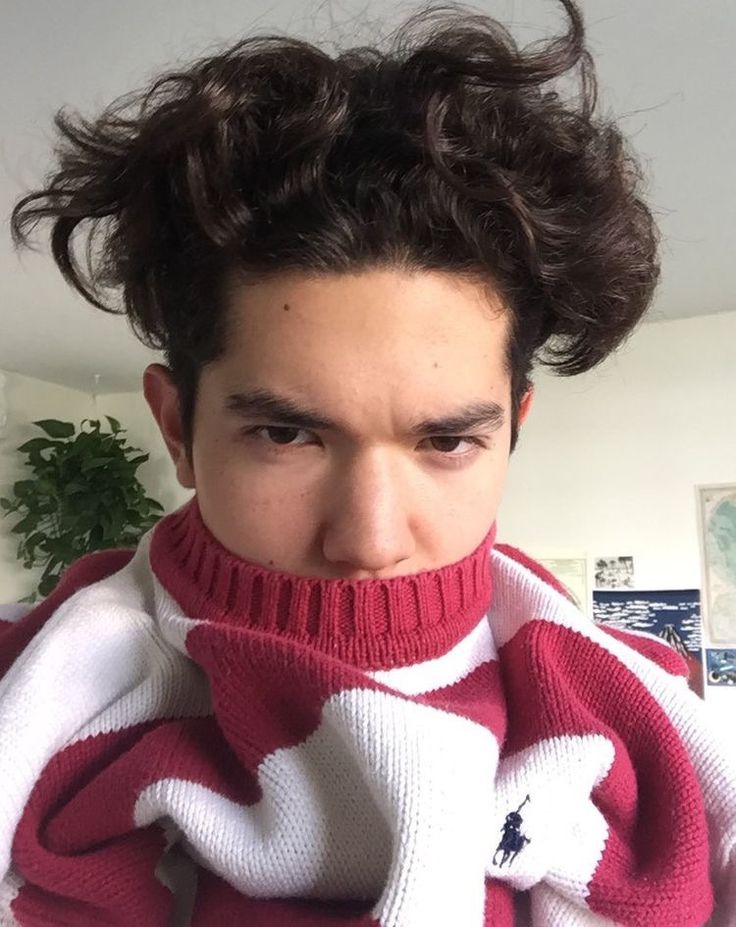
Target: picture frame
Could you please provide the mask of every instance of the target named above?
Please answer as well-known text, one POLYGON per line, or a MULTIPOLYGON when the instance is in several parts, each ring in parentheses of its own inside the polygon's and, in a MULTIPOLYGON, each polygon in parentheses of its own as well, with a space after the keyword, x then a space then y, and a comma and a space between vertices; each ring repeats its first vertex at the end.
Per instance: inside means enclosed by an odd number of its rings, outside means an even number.
POLYGON ((702 584, 702 594, 701 599, 704 625, 709 643, 736 644, 736 483, 696 485, 696 496, 702 584))

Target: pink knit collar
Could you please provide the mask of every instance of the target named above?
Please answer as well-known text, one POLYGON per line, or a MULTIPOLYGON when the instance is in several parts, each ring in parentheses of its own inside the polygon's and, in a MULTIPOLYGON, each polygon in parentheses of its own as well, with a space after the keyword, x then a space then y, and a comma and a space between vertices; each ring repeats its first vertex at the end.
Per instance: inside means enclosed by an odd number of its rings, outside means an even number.
POLYGON ((492 591, 489 556, 497 535, 495 521, 479 546, 460 561, 435 569, 387 579, 350 580, 307 577, 271 569, 237 557, 224 548, 203 523, 196 496, 178 510, 162 519, 153 530, 150 554, 151 567, 161 583, 190 617, 275 635, 319 650, 364 669, 379 669, 412 664, 440 656, 472 630, 490 606, 492 591))

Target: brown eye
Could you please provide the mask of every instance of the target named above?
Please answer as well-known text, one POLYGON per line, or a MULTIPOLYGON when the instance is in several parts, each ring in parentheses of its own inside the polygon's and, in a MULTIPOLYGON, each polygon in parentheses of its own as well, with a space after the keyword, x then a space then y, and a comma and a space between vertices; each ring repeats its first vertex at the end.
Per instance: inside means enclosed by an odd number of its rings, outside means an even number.
POLYGON ((448 436, 442 436, 438 437, 432 438, 430 440, 439 446, 436 449, 443 453, 450 453, 457 448, 458 444, 465 439, 460 437, 448 436))
POLYGON ((300 429, 292 427, 281 427, 267 426, 263 429, 268 433, 270 439, 275 443, 281 445, 287 445, 293 442, 294 438, 299 433, 300 429))
POLYGON ((471 455, 480 448, 486 447, 485 442, 481 438, 470 436, 436 436, 428 439, 435 444, 440 446, 435 448, 440 454, 452 459, 458 460, 467 457, 471 455), (474 446, 471 450, 467 450, 459 454, 453 453, 463 441, 474 446))
POLYGON ((301 432, 308 433, 298 427, 282 426, 256 426, 243 430, 244 436, 262 443, 268 448, 275 449, 279 448, 290 449, 305 446, 305 442, 298 442, 294 440, 301 432))

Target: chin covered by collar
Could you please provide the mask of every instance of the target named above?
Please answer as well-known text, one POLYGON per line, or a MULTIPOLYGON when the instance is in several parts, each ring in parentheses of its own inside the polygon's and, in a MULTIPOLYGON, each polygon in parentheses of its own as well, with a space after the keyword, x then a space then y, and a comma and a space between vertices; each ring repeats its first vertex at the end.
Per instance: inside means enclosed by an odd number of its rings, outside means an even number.
POLYGON ((273 634, 313 647, 368 670, 403 665, 438 656, 467 634, 489 608, 492 595, 492 581, 489 560, 496 533, 495 522, 482 542, 467 557, 446 566, 388 579, 353 580, 307 577, 276 570, 237 557, 221 545, 204 524, 195 497, 184 506, 160 521, 152 531, 150 559, 154 574, 185 611, 211 621, 273 634))

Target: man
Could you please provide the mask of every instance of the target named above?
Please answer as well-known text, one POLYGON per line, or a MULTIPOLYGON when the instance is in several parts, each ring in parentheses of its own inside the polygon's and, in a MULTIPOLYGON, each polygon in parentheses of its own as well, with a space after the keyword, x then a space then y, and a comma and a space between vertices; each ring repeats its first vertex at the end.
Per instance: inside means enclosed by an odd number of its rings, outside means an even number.
POLYGON ((568 33, 524 53, 494 20, 458 14, 409 20, 387 54, 351 49, 335 59, 302 41, 254 37, 168 76, 90 122, 59 115, 58 167, 45 186, 20 200, 12 217, 18 245, 39 219, 51 219, 53 255, 68 281, 103 310, 102 287, 119 287, 129 320, 144 342, 163 349, 166 363, 149 365, 142 384, 183 486, 196 490, 192 501, 160 521, 136 549, 88 555, 72 567, 50 597, 0 636, 5 665, 0 701, 6 795, 0 806, 0 876, 5 920, 13 924, 224 924, 499 925, 697 925, 735 922, 736 778, 684 681, 682 660, 660 641, 592 627, 542 568, 497 540, 495 520, 508 463, 532 404, 531 370, 540 353, 564 375, 590 369, 619 345, 645 313, 657 282, 656 229, 641 196, 637 164, 616 127, 594 116, 594 83, 577 6, 567 0, 568 33), (72 256, 72 232, 84 222, 101 245, 86 276, 72 256), (580 67, 585 78, 578 101, 562 102, 549 82, 580 67))

